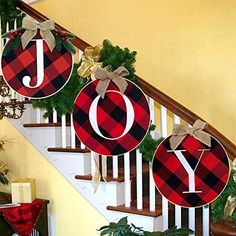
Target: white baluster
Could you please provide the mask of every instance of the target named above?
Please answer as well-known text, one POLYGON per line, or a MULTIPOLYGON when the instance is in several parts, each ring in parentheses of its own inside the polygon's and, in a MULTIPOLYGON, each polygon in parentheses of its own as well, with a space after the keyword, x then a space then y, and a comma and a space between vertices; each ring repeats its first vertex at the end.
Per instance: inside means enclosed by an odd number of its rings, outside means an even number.
POLYGON ((80 50, 79 49, 78 56, 79 61, 80 61, 82 56, 83 52, 84 51, 80 50))
POLYGON ((162 137, 166 138, 168 136, 168 132, 167 117, 167 109, 163 106, 161 106, 161 118, 160 116, 161 120, 161 133, 162 137))
POLYGON ((175 225, 177 228, 181 228, 182 221, 181 220, 181 215, 182 215, 181 211, 181 207, 176 205, 175 206, 175 225))
POLYGON ((17 28, 17 20, 15 18, 14 23, 14 30, 18 29, 17 28))
MULTIPOLYGON (((49 123, 49 117, 43 117, 44 121, 44 123, 49 123)), ((45 110, 44 108, 44 113, 47 112, 46 108, 45 110)))
POLYGON ((142 210, 143 208, 143 188, 142 171, 142 155, 138 149, 136 149, 136 181, 137 197, 137 209, 142 210))
POLYGON ((41 122, 41 112, 40 108, 36 108, 36 123, 40 124, 39 123, 41 122))
POLYGON ((156 190, 155 183, 153 178, 152 169, 152 164, 150 161, 149 166, 149 185, 150 189, 149 192, 150 190, 149 197, 149 210, 151 211, 155 211, 156 209, 156 197, 155 199, 156 194, 156 190))
POLYGON ((203 227, 202 230, 203 234, 201 235, 205 236, 209 236, 210 235, 209 232, 210 225, 209 221, 210 217, 210 208, 208 204, 208 207, 202 207, 202 216, 203 218, 202 223, 203 221, 202 226, 203 227))
POLYGON ((188 211, 188 217, 189 219, 188 220, 189 228, 193 230, 194 232, 195 230, 195 208, 189 208, 188 211))
POLYGON ((107 158, 109 157, 102 155, 102 173, 103 177, 107 177, 107 158))
MULTIPOLYGON (((161 114, 161 133, 162 137, 166 138, 168 134, 167 129, 168 131, 167 122, 167 109, 165 107, 161 106, 161 111, 160 116, 161 114)), ((168 200, 164 197, 162 197, 162 206, 163 222, 163 230, 169 229, 168 228, 168 211, 169 213, 168 204, 168 200)))
POLYGON ((130 153, 125 153, 124 156, 124 173, 125 189, 125 207, 130 207, 131 197, 131 190, 130 173, 130 153))
POLYGON ((174 124, 180 124, 180 117, 178 117, 178 116, 174 114, 174 124))
MULTIPOLYGON (((6 32, 9 32, 9 23, 7 21, 6 28, 6 32)), ((6 44, 9 40, 9 38, 6 38, 6 44)))
POLYGON ((66 148, 66 116, 64 113, 61 117, 61 123, 62 137, 62 148, 66 148))
MULTIPOLYGON (((177 205, 175 205, 175 225, 177 228, 181 228, 182 221, 181 220, 182 211, 181 213, 181 207, 177 205)), ((176 115, 174 113, 174 124, 180 124, 180 118, 176 115)))
POLYGON ((71 135, 71 148, 75 148, 76 147, 76 143, 75 138, 76 137, 75 134, 74 126, 73 121, 73 114, 71 114, 70 117, 71 127, 70 125, 71 135))
POLYGON ((53 123, 57 123, 57 112, 55 108, 53 108, 53 123))
POLYGON ((113 165, 113 178, 118 178, 118 156, 114 156, 112 157, 113 165))
POLYGON ((92 151, 91 152, 91 174, 94 175, 96 171, 96 166, 95 159, 98 160, 97 162, 99 165, 99 155, 92 151))
POLYGON ((81 149, 85 149, 85 145, 81 142, 81 149))
MULTIPOLYGON (((152 173, 152 163, 149 163, 149 196, 149 210, 151 211, 155 211, 156 209, 156 189, 152 173)), ((150 118, 152 122, 152 124, 155 124, 155 106, 154 101, 153 99, 149 97, 149 102, 150 114, 150 118)), ((151 134, 153 138, 155 138, 155 134, 153 130, 151 134)))

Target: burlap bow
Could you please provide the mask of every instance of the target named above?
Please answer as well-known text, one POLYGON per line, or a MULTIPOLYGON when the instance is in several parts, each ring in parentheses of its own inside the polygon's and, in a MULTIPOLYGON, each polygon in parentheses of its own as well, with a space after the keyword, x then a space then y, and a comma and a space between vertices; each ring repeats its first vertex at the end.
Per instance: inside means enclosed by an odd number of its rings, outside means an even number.
POLYGON ((125 76, 129 75, 129 73, 127 69, 123 67, 120 67, 115 70, 116 71, 110 72, 109 73, 106 69, 100 68, 98 68, 95 73, 95 75, 96 79, 100 80, 96 88, 96 92, 103 98, 104 98, 106 91, 109 85, 110 81, 113 81, 118 87, 121 93, 124 93, 128 85, 124 77, 125 76))
POLYGON ((54 21, 50 20, 47 20, 43 22, 38 24, 35 20, 25 17, 22 22, 22 28, 26 30, 25 31, 22 35, 21 37, 21 41, 23 49, 25 49, 29 42, 36 36, 38 28, 40 30, 40 34, 41 36, 46 42, 48 46, 52 52, 55 47, 56 43, 55 42, 55 38, 51 31, 55 29, 54 21))
POLYGON ((172 136, 169 141, 170 141, 170 146, 172 150, 175 150, 188 134, 192 136, 201 142, 205 144, 210 147, 211 145, 211 136, 207 133, 202 130, 208 125, 206 123, 200 120, 197 120, 193 125, 193 127, 189 127, 184 125, 175 125, 173 129, 173 133, 172 136))
POLYGON ((102 66, 102 62, 98 62, 100 61, 100 54, 102 47, 101 45, 98 45, 94 47, 94 48, 90 46, 86 48, 81 58, 82 62, 80 66, 77 71, 79 76, 82 78, 86 78, 90 76, 92 80, 95 80, 95 72, 97 69, 97 68, 102 66))

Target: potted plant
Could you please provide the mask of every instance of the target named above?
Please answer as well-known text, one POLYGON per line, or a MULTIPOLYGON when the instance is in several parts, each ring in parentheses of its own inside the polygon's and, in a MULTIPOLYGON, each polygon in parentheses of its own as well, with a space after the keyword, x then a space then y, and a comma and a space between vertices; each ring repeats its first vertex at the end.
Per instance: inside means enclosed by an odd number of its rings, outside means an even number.
POLYGON ((233 162, 233 166, 229 180, 229 181, 226 187, 222 193, 215 201, 212 205, 212 219, 213 221, 211 225, 211 230, 213 235, 216 236, 221 236, 234 235, 236 236, 236 158, 233 162))
POLYGON ((127 217, 123 217, 116 223, 112 222, 108 225, 101 227, 98 231, 100 232, 100 236, 136 236, 140 235, 145 236, 173 236, 177 235, 182 236, 186 236, 190 235, 194 233, 193 231, 187 228, 182 228, 176 229, 178 228, 172 228, 167 230, 163 232, 159 231, 154 232, 144 231, 141 227, 137 227, 133 224, 128 224, 128 222, 127 217))

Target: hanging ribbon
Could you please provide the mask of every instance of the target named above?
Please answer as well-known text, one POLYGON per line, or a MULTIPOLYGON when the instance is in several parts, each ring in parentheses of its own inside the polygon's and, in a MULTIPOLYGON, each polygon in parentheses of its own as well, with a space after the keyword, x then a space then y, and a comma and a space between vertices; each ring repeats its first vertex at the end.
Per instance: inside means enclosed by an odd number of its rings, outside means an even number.
POLYGON ((80 66, 77 71, 79 76, 82 78, 92 77, 90 78, 93 80, 95 80, 95 72, 97 69, 97 68, 102 66, 102 62, 98 62, 100 61, 100 54, 102 47, 101 45, 98 45, 94 47, 94 48, 90 46, 86 48, 82 56, 81 60, 82 62, 80 66))
POLYGON ((95 164, 96 169, 95 172, 92 177, 92 185, 94 189, 94 193, 96 193, 98 189, 101 179, 102 178, 104 182, 107 182, 106 177, 107 177, 105 171, 105 170, 107 163, 102 161, 102 174, 100 173, 99 164, 99 158, 97 159, 94 154, 93 157, 95 164))
POLYGON ((98 68, 95 73, 95 76, 99 81, 96 88, 96 92, 103 98, 104 98, 106 91, 109 85, 110 81, 113 81, 118 87, 121 93, 124 93, 128 85, 124 77, 125 76, 129 75, 129 73, 127 69, 123 67, 120 67, 115 70, 116 71, 111 72, 107 71, 108 70, 102 68, 98 68))
POLYGON ((201 142, 205 144, 210 147, 211 145, 211 136, 207 133, 202 130, 208 125, 206 123, 200 120, 197 120, 193 125, 193 127, 189 127, 184 125, 175 125, 173 129, 173 134, 170 139, 170 146, 172 150, 176 149, 188 134, 192 136, 201 142))
POLYGON ((51 50, 52 52, 56 45, 54 36, 51 31, 55 29, 55 26, 54 21, 50 20, 47 20, 41 23, 37 23, 35 20, 25 17, 22 22, 22 28, 26 30, 25 31, 22 35, 21 37, 21 41, 23 49, 25 49, 29 42, 36 36, 38 29, 39 29, 41 37, 45 40, 50 50, 51 50))

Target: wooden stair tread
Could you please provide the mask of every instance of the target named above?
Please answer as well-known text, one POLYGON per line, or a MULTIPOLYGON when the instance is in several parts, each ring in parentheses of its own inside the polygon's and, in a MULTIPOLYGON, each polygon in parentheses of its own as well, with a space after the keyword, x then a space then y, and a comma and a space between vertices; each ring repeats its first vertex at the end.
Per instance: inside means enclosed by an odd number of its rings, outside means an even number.
POLYGON ((79 153, 89 153, 90 151, 90 150, 86 148, 84 149, 83 149, 79 147, 74 148, 70 147, 62 148, 64 147, 50 147, 46 150, 48 150, 48 152, 64 152, 79 153))
MULTIPOLYGON (((124 177, 122 176, 117 177, 119 178, 113 178, 112 176, 108 176, 107 178, 106 176, 106 182, 124 182, 124 177)), ((76 174, 75 179, 82 180, 87 180, 91 181, 92 179, 92 175, 77 175, 76 174)), ((101 178, 101 182, 105 182, 104 179, 101 178)))
MULTIPOLYGON (((37 127, 61 127, 61 123, 59 122, 55 123, 33 123, 25 124, 22 126, 26 128, 37 127)), ((70 126, 70 122, 69 124, 67 121, 66 126, 70 126)))
POLYGON ((149 206, 146 204, 145 203, 142 210, 138 210, 135 204, 131 204, 131 207, 125 207, 125 205, 115 206, 107 206, 107 210, 109 210, 121 212, 127 213, 140 215, 152 217, 157 217, 161 215, 162 213, 161 206, 159 205, 157 206, 155 211, 151 211, 149 210, 149 206))

